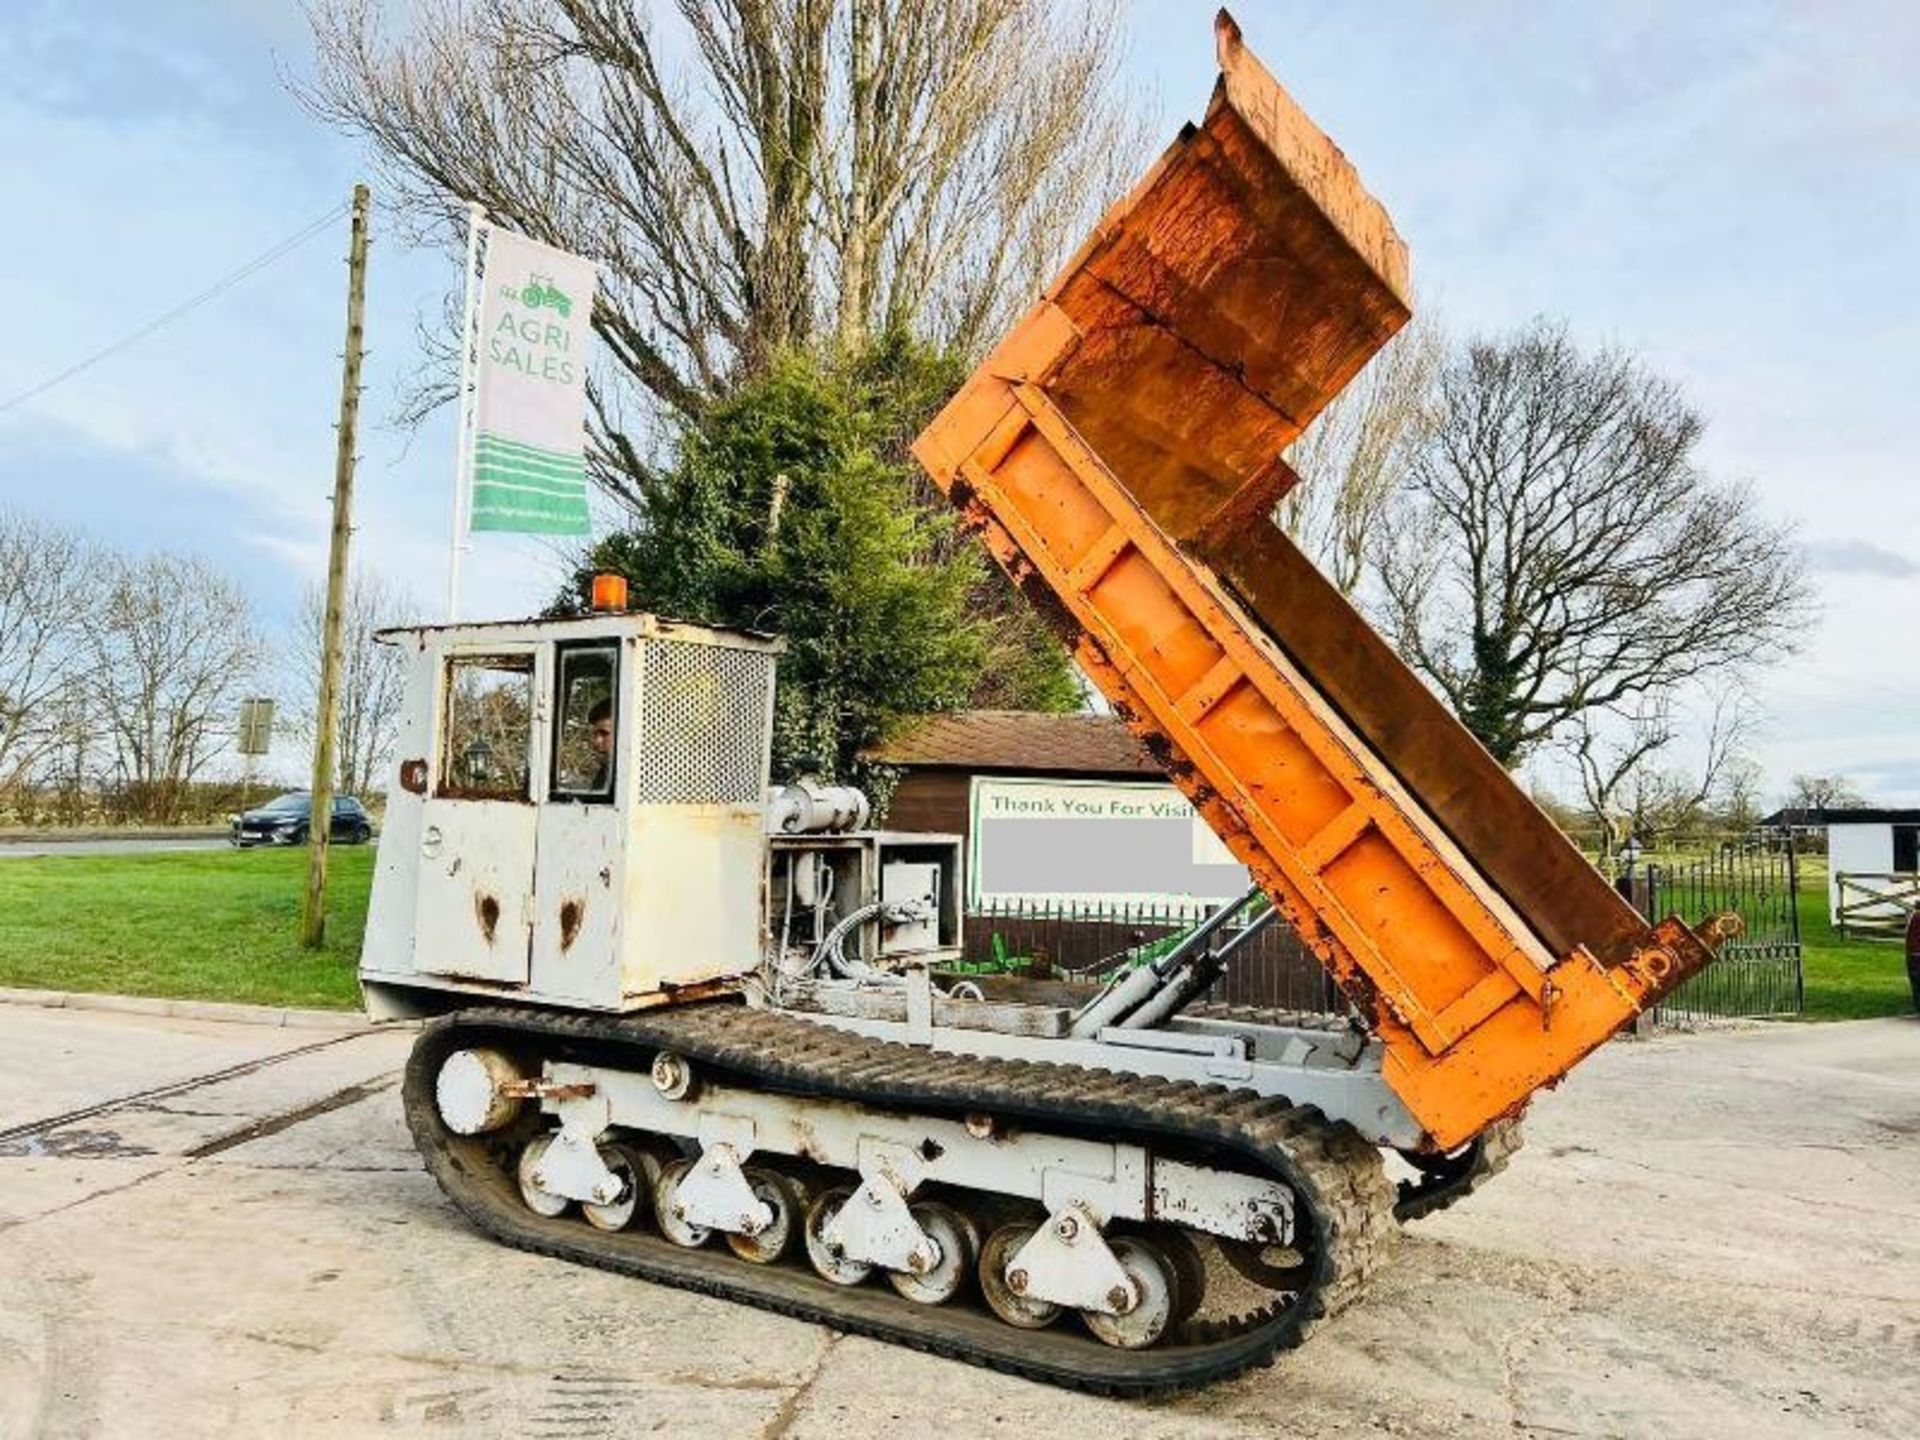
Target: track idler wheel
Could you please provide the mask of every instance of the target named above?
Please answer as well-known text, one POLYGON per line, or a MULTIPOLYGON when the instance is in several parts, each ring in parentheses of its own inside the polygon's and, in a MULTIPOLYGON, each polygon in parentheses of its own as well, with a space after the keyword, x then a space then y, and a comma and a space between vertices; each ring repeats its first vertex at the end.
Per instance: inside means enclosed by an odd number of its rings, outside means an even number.
POLYGON ((664 1166, 654 1187, 654 1208, 656 1221, 663 1235, 677 1245, 694 1250, 705 1245, 713 1232, 708 1228, 686 1220, 686 1207, 677 1194, 681 1180, 693 1170, 695 1161, 682 1158, 664 1166))
POLYGON ((517 1178, 523 1202, 535 1213, 546 1218, 556 1218, 565 1213, 571 1203, 566 1197, 552 1193, 543 1187, 541 1165, 554 1140, 554 1132, 549 1131, 534 1138, 521 1151, 517 1165, 517 1178))
POLYGON ((600 1159, 622 1184, 620 1197, 609 1204, 582 1203, 582 1213, 587 1222, 602 1231, 615 1232, 631 1228, 652 1209, 655 1190, 664 1168, 660 1158, 644 1147, 624 1142, 615 1142, 599 1146, 600 1159))
POLYGON ((1019 1329, 1038 1330, 1055 1323, 1062 1309, 1054 1303, 1028 1298, 1024 1293, 1024 1275, 1010 1275, 1008 1268, 1011 1258, 1036 1233, 1036 1223, 1017 1222, 1004 1225, 993 1231, 981 1249, 978 1272, 982 1293, 989 1306, 1001 1320, 1019 1329))
POLYGON ((912 1302, 931 1305, 946 1303, 960 1292, 975 1264, 980 1247, 978 1231, 965 1215, 945 1203, 931 1201, 912 1204, 909 1209, 915 1221, 934 1243, 937 1251, 936 1263, 923 1272, 887 1271, 887 1279, 898 1293, 912 1302))
POLYGON ((447 1127, 456 1135, 470 1136, 502 1130, 521 1113, 526 1101, 512 1089, 522 1077, 517 1066, 508 1056, 493 1048, 479 1047, 453 1051, 441 1064, 435 1086, 436 1108, 447 1127))
POLYGON ((1157 1243, 1141 1237, 1120 1237, 1109 1242, 1115 1257, 1134 1285, 1138 1301, 1123 1314, 1107 1314, 1088 1310, 1080 1312, 1088 1329, 1103 1343, 1121 1349, 1145 1349, 1160 1340, 1176 1322, 1181 1306, 1180 1287, 1175 1263, 1157 1243))
POLYGON ((806 1208, 800 1193, 792 1180, 776 1172, 758 1167, 748 1167, 743 1173, 756 1198, 767 1206, 774 1216, 771 1223, 754 1235, 730 1233, 725 1236, 728 1246, 741 1258, 755 1264, 773 1264, 784 1256, 796 1234, 804 1228, 806 1208))

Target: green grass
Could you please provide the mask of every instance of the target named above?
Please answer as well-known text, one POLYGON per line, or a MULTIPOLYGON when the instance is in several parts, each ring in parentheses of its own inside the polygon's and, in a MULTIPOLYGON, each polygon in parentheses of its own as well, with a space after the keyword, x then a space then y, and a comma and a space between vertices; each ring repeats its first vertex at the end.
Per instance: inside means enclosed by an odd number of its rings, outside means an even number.
MULTIPOLYGON (((352 1007, 358 1003, 355 975, 374 857, 373 847, 351 847, 332 852, 328 944, 320 952, 306 952, 297 941, 306 863, 305 849, 0 860, 0 986, 93 991, 294 1006, 352 1007)), ((1828 923, 1824 864, 1803 862, 1800 899, 1807 1019, 1852 1019, 1911 1013, 1913 1005, 1899 942, 1840 938, 1828 923)))
POLYGON ((88 991, 291 1006, 350 1007, 359 1004, 355 978, 372 872, 374 847, 341 847, 331 851, 327 943, 320 951, 306 951, 298 942, 308 854, 304 848, 117 856, 0 859, 0 986, 88 991))
POLYGON ((1843 939, 1829 923, 1827 877, 1824 861, 1803 861, 1798 901, 1805 986, 1805 1018, 1819 1020, 1859 1019, 1913 1013, 1914 999, 1905 968, 1903 944, 1896 940, 1843 939))

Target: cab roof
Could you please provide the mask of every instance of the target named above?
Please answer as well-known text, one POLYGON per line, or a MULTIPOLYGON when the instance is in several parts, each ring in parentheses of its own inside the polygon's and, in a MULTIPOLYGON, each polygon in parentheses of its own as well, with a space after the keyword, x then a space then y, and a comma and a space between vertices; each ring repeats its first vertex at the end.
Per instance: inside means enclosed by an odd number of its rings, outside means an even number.
POLYGON ((780 653, 785 649, 784 641, 770 633, 677 620, 647 612, 630 611, 566 617, 532 617, 514 620, 464 621, 441 624, 393 627, 377 631, 374 638, 381 643, 418 649, 457 649, 505 642, 528 643, 604 638, 673 639, 728 648, 780 653))

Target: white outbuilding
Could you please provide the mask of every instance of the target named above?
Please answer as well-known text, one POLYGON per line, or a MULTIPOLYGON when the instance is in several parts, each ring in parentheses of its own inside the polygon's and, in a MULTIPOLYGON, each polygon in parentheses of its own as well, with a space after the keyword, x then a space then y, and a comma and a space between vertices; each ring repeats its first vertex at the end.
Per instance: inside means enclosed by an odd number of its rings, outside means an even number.
POLYGON ((1861 809, 1825 811, 1828 851, 1830 920, 1837 926, 1875 930, 1904 923, 1920 899, 1920 809, 1861 809))

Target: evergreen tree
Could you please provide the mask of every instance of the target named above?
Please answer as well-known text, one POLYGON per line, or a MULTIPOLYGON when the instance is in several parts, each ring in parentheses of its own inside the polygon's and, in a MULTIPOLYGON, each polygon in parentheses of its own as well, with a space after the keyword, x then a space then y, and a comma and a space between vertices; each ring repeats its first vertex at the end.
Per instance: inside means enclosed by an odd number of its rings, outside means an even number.
POLYGON ((897 335, 852 356, 828 359, 788 352, 679 432, 672 462, 647 477, 638 524, 593 546, 558 608, 575 610, 593 572, 626 575, 635 605, 674 617, 777 633, 787 641, 776 702, 773 771, 784 778, 806 769, 886 789, 858 758, 907 715, 984 704, 1065 711, 1079 705, 1080 691, 1064 651, 976 547, 957 533, 953 517, 908 456, 906 444, 961 379, 960 364, 897 335))

